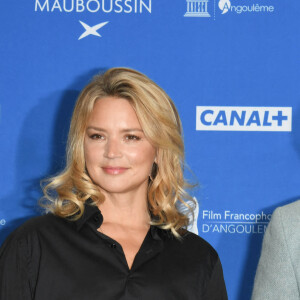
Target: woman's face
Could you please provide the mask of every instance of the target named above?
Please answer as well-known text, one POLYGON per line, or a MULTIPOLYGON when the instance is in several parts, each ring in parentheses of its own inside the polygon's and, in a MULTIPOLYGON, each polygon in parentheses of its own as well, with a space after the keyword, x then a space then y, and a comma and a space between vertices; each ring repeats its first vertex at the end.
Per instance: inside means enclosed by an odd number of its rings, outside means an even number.
POLYGON ((104 193, 108 194, 133 192, 141 191, 145 194, 147 190, 148 180, 156 154, 156 150, 146 138, 144 134, 135 112, 128 100, 120 98, 107 97, 96 101, 92 113, 88 122, 84 144, 84 148, 86 167, 90 176, 94 183, 98 185, 104 193))

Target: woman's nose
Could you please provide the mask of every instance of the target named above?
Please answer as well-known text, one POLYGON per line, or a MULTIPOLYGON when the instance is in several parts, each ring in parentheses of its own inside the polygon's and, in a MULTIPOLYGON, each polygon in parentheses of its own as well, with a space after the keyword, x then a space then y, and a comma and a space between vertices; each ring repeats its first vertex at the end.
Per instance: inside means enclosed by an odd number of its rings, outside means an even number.
POLYGON ((104 156, 108 158, 114 158, 121 157, 121 147, 120 142, 115 139, 109 139, 106 144, 105 147, 105 151, 104 156))

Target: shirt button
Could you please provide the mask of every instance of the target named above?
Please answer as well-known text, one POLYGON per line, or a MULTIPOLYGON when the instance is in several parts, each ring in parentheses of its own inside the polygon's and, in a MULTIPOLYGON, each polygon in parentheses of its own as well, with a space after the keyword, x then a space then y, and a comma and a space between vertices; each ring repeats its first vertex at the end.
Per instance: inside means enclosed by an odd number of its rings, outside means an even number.
POLYGON ((92 219, 96 222, 100 221, 99 220, 99 216, 97 215, 92 219))
POLYGON ((115 249, 117 247, 115 243, 114 243, 110 245, 111 247, 111 248, 115 249))

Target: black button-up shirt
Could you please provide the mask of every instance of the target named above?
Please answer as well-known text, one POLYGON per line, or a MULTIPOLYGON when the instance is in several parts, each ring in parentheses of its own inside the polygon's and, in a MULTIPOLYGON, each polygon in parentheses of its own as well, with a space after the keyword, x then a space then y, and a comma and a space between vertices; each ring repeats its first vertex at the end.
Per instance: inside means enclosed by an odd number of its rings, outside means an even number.
POLYGON ((129 269, 121 245, 116 241, 97 231, 103 220, 101 213, 97 207, 87 205, 83 216, 77 221, 73 222, 55 216, 51 214, 31 219, 11 234, 4 243, 0 251, 0 300, 72 300, 135 300, 139 299, 144 300, 197 300, 220 300, 227 299, 221 264, 216 251, 200 237, 190 232, 185 233, 181 241, 173 237, 170 231, 163 230, 155 226, 151 226, 135 258, 131 269, 129 269))

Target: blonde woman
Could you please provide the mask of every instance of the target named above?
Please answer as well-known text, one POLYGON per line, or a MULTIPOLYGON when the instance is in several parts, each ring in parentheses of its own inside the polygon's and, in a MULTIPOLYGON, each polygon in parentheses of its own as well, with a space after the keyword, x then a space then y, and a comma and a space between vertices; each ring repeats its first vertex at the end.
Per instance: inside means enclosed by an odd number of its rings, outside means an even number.
POLYGON ((188 216, 179 212, 178 207, 185 204, 190 197, 185 191, 186 183, 183 177, 184 149, 180 119, 173 103, 164 91, 143 74, 127 68, 114 68, 97 77, 82 91, 74 110, 69 133, 66 168, 57 176, 50 179, 44 189, 45 195, 43 205, 48 210, 48 214, 30 220, 10 235, 0 251, 0 299, 27 299, 88 299, 142 299, 217 300, 227 299, 221 264, 216 251, 200 237, 187 231, 188 216))

